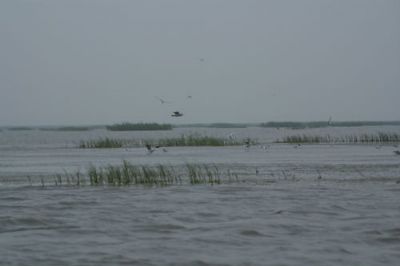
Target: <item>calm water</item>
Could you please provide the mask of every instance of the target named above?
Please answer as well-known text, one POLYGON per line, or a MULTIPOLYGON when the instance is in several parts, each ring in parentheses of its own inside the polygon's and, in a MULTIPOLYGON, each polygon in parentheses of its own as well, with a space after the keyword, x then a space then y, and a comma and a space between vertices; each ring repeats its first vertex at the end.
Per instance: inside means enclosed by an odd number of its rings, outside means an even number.
POLYGON ((398 148, 388 145, 304 145, 300 146, 276 144, 263 148, 269 143, 284 135, 311 133, 338 135, 384 132, 400 133, 400 127, 364 127, 360 128, 338 128, 298 131, 254 128, 240 129, 180 129, 164 132, 127 132, 119 133, 96 130, 86 132, 0 131, 0 265, 400 265, 400 157, 392 152, 398 148), (88 187, 55 186, 50 176, 65 171, 85 171, 89 164, 99 165, 120 164, 124 159, 136 164, 166 164, 176 166, 189 162, 217 165, 223 171, 230 170, 239 176, 239 181, 220 185, 177 185, 165 187, 88 187), (238 138, 251 137, 261 143, 246 149, 242 147, 200 147, 168 148, 167 152, 157 151, 149 156, 144 148, 97 150, 82 150, 75 148, 81 140, 107 136, 130 139, 168 137, 194 133, 222 137, 233 133, 238 138), (45 188, 35 183, 30 186, 27 177, 48 177, 45 188))

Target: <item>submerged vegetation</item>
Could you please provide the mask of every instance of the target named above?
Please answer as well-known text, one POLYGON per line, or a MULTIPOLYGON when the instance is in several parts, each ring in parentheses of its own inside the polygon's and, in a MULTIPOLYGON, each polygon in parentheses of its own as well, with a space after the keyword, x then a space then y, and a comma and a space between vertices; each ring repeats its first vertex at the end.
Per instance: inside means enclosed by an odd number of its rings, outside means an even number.
POLYGON ((335 137, 328 135, 321 136, 319 135, 309 135, 305 134, 301 135, 293 135, 284 137, 282 140, 277 140, 278 143, 310 143, 308 144, 317 143, 332 143, 355 144, 372 144, 391 143, 395 143, 400 142, 400 135, 395 133, 388 133, 380 132, 376 134, 347 135, 345 136, 335 136, 335 137))
POLYGON ((106 126, 107 130, 114 131, 137 131, 142 130, 140 131, 149 130, 171 130, 173 125, 169 124, 147 123, 129 123, 125 122, 127 123, 113 124, 115 125, 106 126))

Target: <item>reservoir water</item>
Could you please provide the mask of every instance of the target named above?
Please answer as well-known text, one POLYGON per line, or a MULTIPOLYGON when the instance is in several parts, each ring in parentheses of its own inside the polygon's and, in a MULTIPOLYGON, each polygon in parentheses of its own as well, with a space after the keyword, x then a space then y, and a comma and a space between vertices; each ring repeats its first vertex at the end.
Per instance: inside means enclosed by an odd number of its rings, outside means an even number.
POLYGON ((299 145, 274 143, 285 136, 306 134, 340 136, 386 132, 400 134, 400 126, 385 127, 358 127, 291 130, 287 129, 247 128, 224 129, 202 128, 176 128, 171 131, 135 132, 112 132, 101 129, 79 132, 65 132, 36 130, 16 131, 4 129, 0 132, 0 265, 400 265, 400 156, 395 154, 396 144, 315 144, 299 145), (94 186, 54 185, 54 175, 66 172, 86 172, 89 165, 101 166, 121 164, 123 160, 140 165, 167 165, 178 167, 190 163, 215 166, 223 173, 234 173, 237 179, 217 185, 191 185, 186 183, 167 186, 94 186), (115 149, 79 149, 80 141, 103 137, 140 140, 176 137, 195 134, 219 137, 233 136, 238 139, 249 138, 258 142, 248 148, 241 146, 211 147, 170 147, 149 154, 144 147, 127 147, 115 149))

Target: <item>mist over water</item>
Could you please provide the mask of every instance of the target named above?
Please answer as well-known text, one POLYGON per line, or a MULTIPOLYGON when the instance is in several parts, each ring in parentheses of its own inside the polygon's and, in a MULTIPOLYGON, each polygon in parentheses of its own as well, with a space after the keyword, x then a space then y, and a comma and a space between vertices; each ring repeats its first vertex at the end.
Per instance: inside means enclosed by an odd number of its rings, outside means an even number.
POLYGON ((101 129, 79 132, 65 132, 36 130, 14 131, 0 131, 0 235, 1 265, 219 265, 397 265, 400 260, 400 227, 398 223, 400 219, 400 157, 394 154, 395 144, 316 144, 300 145, 274 143, 277 139, 295 134, 314 134, 338 136, 384 132, 400 133, 400 126, 381 127, 328 128, 294 130, 290 129, 246 128, 225 129, 205 128, 177 128, 170 131, 136 132, 112 132, 101 129), (54 174, 79 171, 84 175, 90 164, 100 167, 108 165, 120 165, 124 160, 137 165, 166 165, 177 167, 190 163, 216 166, 223 174, 228 171, 238 178, 218 185, 192 185, 185 183, 166 186, 79 186, 54 184, 54 174), (167 147, 167 151, 158 150, 150 154, 144 147, 134 147, 111 149, 78 149, 80 141, 105 137, 127 139, 153 139, 195 134, 225 138, 234 135, 237 139, 248 138, 257 140, 257 144, 247 148, 243 146, 210 147, 167 147), (43 187, 39 178, 45 179, 43 187))

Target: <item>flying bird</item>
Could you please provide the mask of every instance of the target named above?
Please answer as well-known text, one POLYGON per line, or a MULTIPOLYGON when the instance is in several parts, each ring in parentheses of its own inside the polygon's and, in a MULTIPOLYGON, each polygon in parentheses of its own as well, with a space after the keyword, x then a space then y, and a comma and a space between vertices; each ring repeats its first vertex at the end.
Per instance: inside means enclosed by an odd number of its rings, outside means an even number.
POLYGON ((150 144, 147 144, 145 145, 147 149, 149 154, 153 153, 155 150, 155 148, 154 150, 150 144))
POLYGON ((173 112, 174 113, 170 115, 173 117, 179 117, 183 116, 183 113, 179 112, 180 111, 177 111, 173 112))
POLYGON ((328 126, 331 126, 332 124, 332 118, 330 115, 328 122, 328 126))
POLYGON ((155 98, 159 100, 161 103, 161 104, 170 103, 170 102, 163 99, 159 97, 155 96, 155 98))

